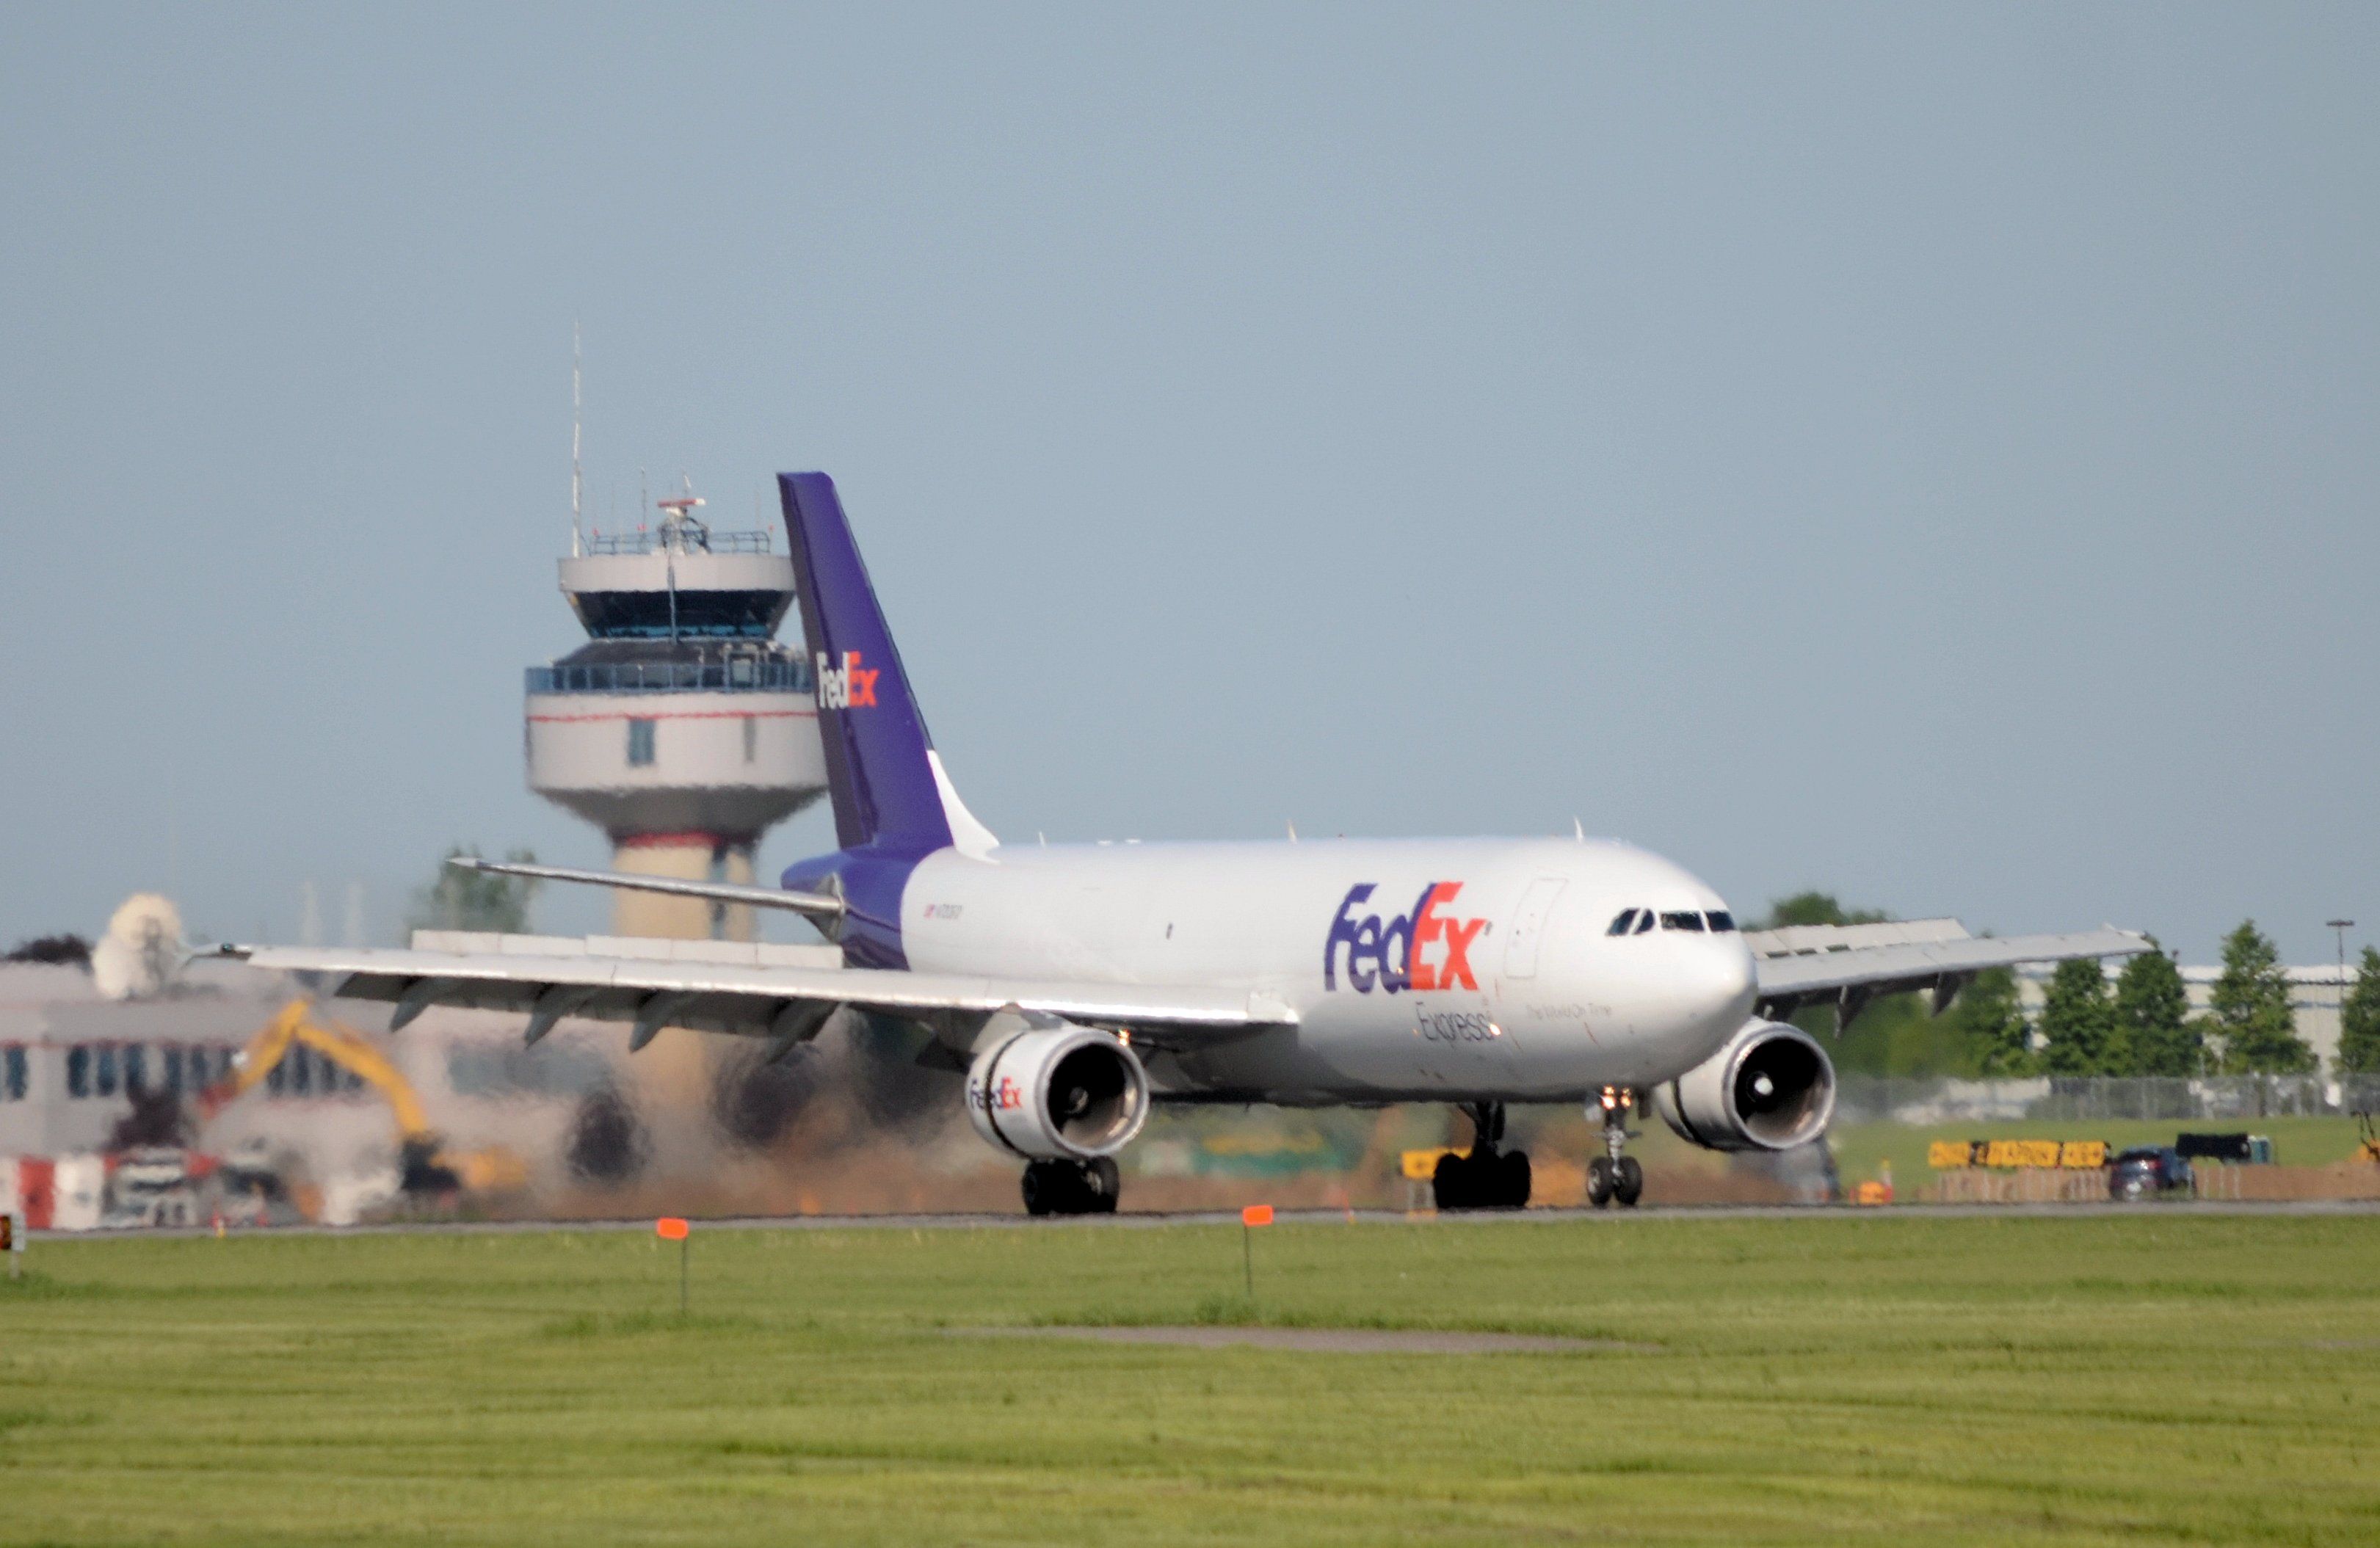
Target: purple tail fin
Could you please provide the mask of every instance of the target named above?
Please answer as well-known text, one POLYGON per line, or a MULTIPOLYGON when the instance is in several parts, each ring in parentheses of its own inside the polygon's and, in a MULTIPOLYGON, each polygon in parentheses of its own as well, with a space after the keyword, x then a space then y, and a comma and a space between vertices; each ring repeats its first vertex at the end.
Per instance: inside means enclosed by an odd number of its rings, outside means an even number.
POLYGON ((825 473, 782 473, 779 478, 809 654, 817 675, 820 720, 839 844, 846 850, 872 846, 919 855, 952 844, 953 835, 930 757, 931 742, 832 483, 825 473))

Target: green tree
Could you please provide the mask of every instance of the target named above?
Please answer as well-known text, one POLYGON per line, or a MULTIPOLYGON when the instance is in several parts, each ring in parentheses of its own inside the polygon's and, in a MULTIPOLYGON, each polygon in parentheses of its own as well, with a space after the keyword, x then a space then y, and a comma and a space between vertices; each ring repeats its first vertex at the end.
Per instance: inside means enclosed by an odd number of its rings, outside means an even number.
MULTIPOLYGON (((443 862, 431 884, 416 894, 410 928, 480 931, 516 934, 528 933, 532 900, 541 885, 538 880, 465 869, 443 862)), ((456 845, 450 849, 446 858, 479 857, 478 847, 456 845)), ((529 850, 516 850, 504 857, 515 864, 534 864, 536 857, 529 850)))
POLYGON ((1943 1020, 1951 1034, 1962 1045, 1969 1071, 1985 1078, 2028 1077, 2037 1071, 2037 1059, 2031 1046, 2031 1029, 2023 1016, 2015 974, 2004 967, 1981 972, 1961 993, 1943 1020))
POLYGON ((2200 1072, 2204 1052, 2197 1026, 2190 1018, 2187 992, 2174 959, 2160 949, 2131 958, 2119 976, 2115 997, 2115 1022, 2128 1058, 2126 1074, 2183 1078, 2200 1072))
POLYGON ((2103 966, 2096 958, 2077 958, 2059 962, 2046 991, 2041 1023, 2044 1043, 2039 1062, 2044 1072, 2054 1075, 2082 1076, 2106 1074, 2121 1068, 2125 1061, 2103 966))
POLYGON ((2211 1019, 2219 1036, 2224 1069, 2233 1073, 2287 1073, 2311 1070, 2315 1063, 2311 1048, 2296 1032, 2289 987, 2274 943, 2248 919, 2225 939, 2222 970, 2210 998, 2211 1019))
POLYGON ((1772 901, 1767 917, 1751 927, 1758 929, 1772 929, 1797 925, 1868 924, 1885 922, 1889 915, 1878 910, 1846 910, 1832 894, 1811 889, 1772 901))
POLYGON ((2380 952, 2368 945, 2362 951, 2359 970, 2342 1007, 2342 1020, 2337 1064, 2340 1073, 2380 1073, 2380 952))
MULTIPOLYGON (((1912 1077, 1964 1073, 1958 1046, 1927 1013, 1920 998, 1907 994, 1881 995, 1869 1003, 1839 1039, 1835 1034, 1831 1008, 1807 1007, 1793 1018, 1795 1023, 1827 1045, 1836 1068, 1843 1073, 1912 1077)), ((1857 925, 1884 922, 1889 916, 1882 911, 1847 908, 1831 893, 1809 890, 1772 901, 1766 917, 1746 927, 1766 930, 1790 926, 1857 925)))

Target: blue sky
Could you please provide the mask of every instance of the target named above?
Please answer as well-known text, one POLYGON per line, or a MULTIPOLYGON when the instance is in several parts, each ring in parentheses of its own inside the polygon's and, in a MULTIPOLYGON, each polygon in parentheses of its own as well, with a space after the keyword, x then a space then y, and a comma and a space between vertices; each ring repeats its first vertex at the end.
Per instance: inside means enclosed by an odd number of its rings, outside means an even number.
MULTIPOLYGON (((128 890, 166 886, 213 935, 292 937, 309 877, 334 925, 351 878, 382 935, 450 840, 599 864, 601 839, 522 789, 518 671, 574 643, 552 566, 567 536, 570 326, 585 325, 589 502, 599 513, 684 471, 730 517, 783 467, 836 475, 954 778, 996 831, 1087 838, 1566 831, 1573 818, 1675 855, 1746 909, 1799 887, 2010 931, 2120 922, 2200 955, 2252 913, 2298 959, 2327 959, 2334 913, 2380 921, 2372 679, 2380 407, 2380 129, 2367 101, 2380 16, 2336 7, 1515 7, 176 8, 10 6, 0 22, 0 494, 6 508, 0 937, 99 925, 128 890)), ((770 868, 829 843, 815 816, 771 836, 770 868)), ((550 927, 600 923, 601 899, 549 900, 550 927)))

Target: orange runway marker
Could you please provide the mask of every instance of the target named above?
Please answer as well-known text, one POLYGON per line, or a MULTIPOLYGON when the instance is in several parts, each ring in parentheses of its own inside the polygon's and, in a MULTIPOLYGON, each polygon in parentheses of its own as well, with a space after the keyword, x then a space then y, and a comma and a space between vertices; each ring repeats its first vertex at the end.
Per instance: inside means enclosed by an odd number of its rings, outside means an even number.
POLYGON ((1245 1205, 1242 1212, 1244 1252, 1244 1274, 1247 1296, 1253 1300, 1252 1228, 1270 1226, 1274 1219, 1274 1207, 1268 1203, 1245 1205))
POLYGON ((678 1241, 681 1247, 681 1316, 686 1315, 688 1310, 689 1286, 690 1229, 688 1221, 683 1217, 664 1216, 656 1220, 656 1235, 662 1240, 678 1241))

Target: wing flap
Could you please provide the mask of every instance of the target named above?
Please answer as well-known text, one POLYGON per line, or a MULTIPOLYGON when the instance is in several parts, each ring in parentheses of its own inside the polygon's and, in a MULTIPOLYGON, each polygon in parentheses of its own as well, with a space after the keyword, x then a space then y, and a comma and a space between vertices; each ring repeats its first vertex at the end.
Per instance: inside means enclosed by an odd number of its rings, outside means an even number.
POLYGON ((338 977, 340 994, 352 998, 441 1005, 528 1013, 547 991, 563 985, 591 991, 574 1015, 637 1023, 655 995, 686 996, 662 1024, 765 1036, 789 1004, 850 1005, 907 1017, 989 1014, 1012 1006, 1094 1025, 1220 1033, 1292 1023, 1297 1018, 1286 1002, 1272 995, 1196 986, 1107 985, 866 969, 745 965, 635 957, 555 956, 427 950, 261 947, 225 949, 257 967, 338 977))
POLYGON ((2146 937, 2134 932, 2107 927, 2096 931, 2005 937, 1960 936, 1761 957, 1756 963, 1760 1014, 1781 1020, 1808 1003, 1833 999, 1843 1022, 1875 995, 1933 988, 1938 1010, 1973 974, 1989 969, 2073 959, 2132 956, 2154 949, 2146 937))

